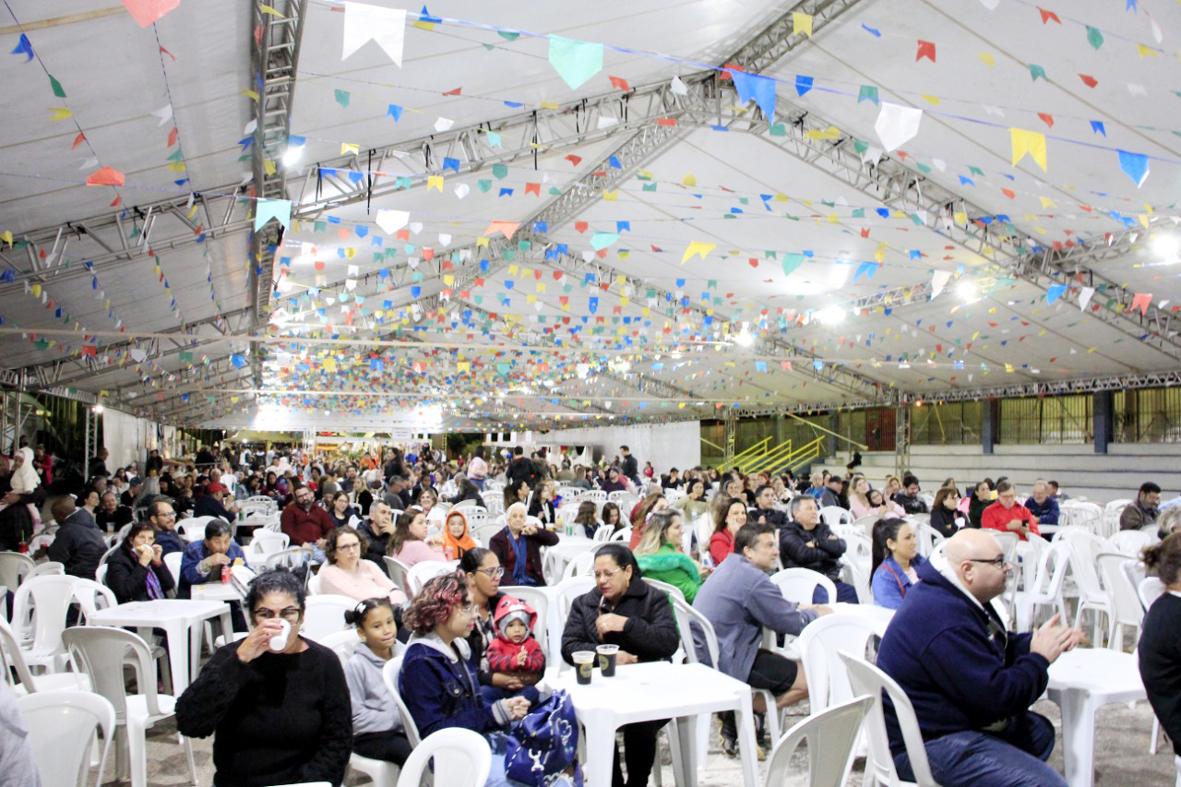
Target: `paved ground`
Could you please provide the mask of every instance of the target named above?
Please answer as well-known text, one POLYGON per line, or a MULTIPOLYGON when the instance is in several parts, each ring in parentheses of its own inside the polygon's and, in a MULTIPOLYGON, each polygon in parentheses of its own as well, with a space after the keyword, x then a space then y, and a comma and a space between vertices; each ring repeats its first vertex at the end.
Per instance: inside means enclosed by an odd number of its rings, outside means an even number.
MULTIPOLYGON (((1146 702, 1129 709, 1126 705, 1109 705, 1100 711, 1097 722, 1096 743, 1096 784, 1126 787, 1134 785, 1171 785, 1175 777, 1172 754, 1166 743, 1155 756, 1147 754, 1153 716, 1146 702)), ((153 786, 188 784, 182 746, 177 745, 172 723, 162 723, 149 736, 149 783, 153 786)), ((700 787, 733 787, 741 783, 741 775, 737 760, 728 759, 718 751, 716 738, 711 741, 711 750, 705 769, 697 774, 700 787)), ((194 741, 199 784, 206 787, 212 780, 211 739, 194 741)), ((792 776, 785 785, 806 785, 806 757, 801 750, 793 761, 792 776)), ((1059 724, 1058 706, 1043 700, 1034 708, 1059 724)), ((849 785, 861 785, 863 762, 857 761, 849 785)), ((369 783, 367 777, 350 771, 348 784, 352 787, 369 783)), ((1059 743, 1052 758, 1052 763, 1060 772, 1063 766, 1060 734, 1059 743)), ((671 767, 666 764, 663 768, 663 785, 674 785, 671 767)), ((109 766, 106 777, 113 780, 114 772, 109 766)))

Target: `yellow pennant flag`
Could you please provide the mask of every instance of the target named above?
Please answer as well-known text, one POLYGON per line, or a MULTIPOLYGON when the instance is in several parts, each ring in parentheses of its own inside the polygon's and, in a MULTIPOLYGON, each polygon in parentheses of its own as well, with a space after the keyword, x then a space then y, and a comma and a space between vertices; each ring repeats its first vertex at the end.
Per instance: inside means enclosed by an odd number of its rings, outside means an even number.
POLYGON ((987 52, 982 52, 978 54, 979 59, 986 65, 991 67, 995 65, 995 57, 991 53, 987 52))
POLYGON ((0 239, 7 243, 11 247, 14 243, 14 238, 13 233, 9 230, 4 230, 0 235, 0 239))
POLYGON ((1016 128, 1010 128, 1012 150, 1011 163, 1015 166, 1028 154, 1043 171, 1047 171, 1047 157, 1046 140, 1044 134, 1038 132, 1016 128))
POLYGON ((1042 208, 1047 209, 1056 207, 1056 203, 1050 198, 1045 196, 1040 196, 1039 199, 1042 208))
POLYGON ((263 163, 265 175, 272 176, 276 173, 277 169, 275 162, 271 159, 266 159, 263 163))
POLYGON ((690 172, 683 177, 682 181, 682 185, 689 187, 694 187, 697 185, 697 181, 695 175, 690 172))
POLYGON ((793 26, 793 34, 805 35, 811 38, 813 34, 813 26, 814 20, 812 15, 801 12, 793 12, 792 16, 793 26))
POLYGON ((427 179, 427 190, 433 189, 442 193, 444 185, 444 177, 439 175, 429 175, 427 179))
POLYGON ((64 120, 72 116, 72 111, 67 107, 51 108, 51 119, 56 122, 64 120))
POLYGON ((691 241, 685 250, 682 257, 681 263, 684 264, 695 256, 699 256, 703 260, 716 248, 716 244, 700 241, 691 241))
POLYGON ((353 143, 342 142, 340 148, 340 155, 345 155, 350 153, 355 155, 359 154, 359 144, 353 143))
POLYGON ((619 190, 610 191, 605 189, 601 197, 605 201, 618 201, 619 190))
POLYGON ((259 3, 258 7, 261 12, 275 17, 281 19, 285 18, 282 13, 275 8, 267 4, 259 3))

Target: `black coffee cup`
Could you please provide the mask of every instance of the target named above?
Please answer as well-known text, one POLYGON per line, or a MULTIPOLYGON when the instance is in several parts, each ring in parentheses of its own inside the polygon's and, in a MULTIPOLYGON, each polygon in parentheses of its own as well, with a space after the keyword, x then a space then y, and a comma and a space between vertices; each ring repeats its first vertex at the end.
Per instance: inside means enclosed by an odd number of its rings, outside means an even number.
POLYGON ((616 645, 599 645, 596 649, 599 667, 603 677, 613 677, 616 671, 617 655, 620 647, 616 645))

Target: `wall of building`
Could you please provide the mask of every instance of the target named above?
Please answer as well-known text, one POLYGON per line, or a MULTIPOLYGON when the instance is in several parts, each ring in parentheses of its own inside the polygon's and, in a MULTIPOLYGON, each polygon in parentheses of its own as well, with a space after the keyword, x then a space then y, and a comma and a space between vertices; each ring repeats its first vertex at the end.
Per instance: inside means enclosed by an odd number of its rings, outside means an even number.
POLYGON ((642 469, 645 461, 651 461, 657 473, 667 473, 672 466, 682 469, 700 464, 701 458, 701 430, 699 421, 553 430, 543 434, 535 434, 535 444, 550 446, 566 445, 591 447, 609 460, 618 454, 620 445, 628 445, 642 469))

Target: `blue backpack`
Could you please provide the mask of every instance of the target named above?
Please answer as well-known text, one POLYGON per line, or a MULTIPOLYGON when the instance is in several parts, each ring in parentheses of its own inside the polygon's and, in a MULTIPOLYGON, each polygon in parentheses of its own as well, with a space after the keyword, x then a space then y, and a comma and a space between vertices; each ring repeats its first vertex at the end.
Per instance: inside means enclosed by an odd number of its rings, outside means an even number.
POLYGON ((536 706, 523 718, 513 724, 507 740, 504 762, 507 778, 534 787, 545 787, 574 764, 574 784, 581 787, 582 775, 577 761, 578 725, 574 707, 566 691, 558 691, 536 706))

